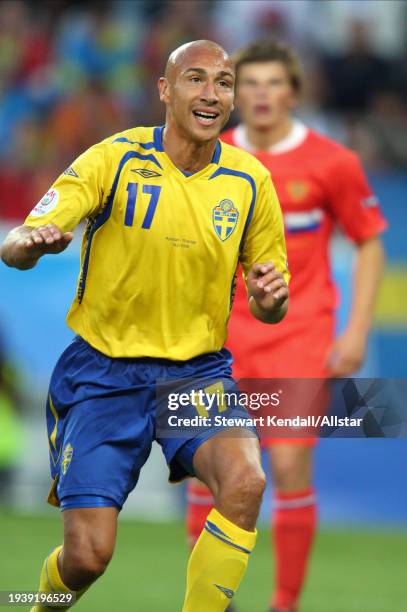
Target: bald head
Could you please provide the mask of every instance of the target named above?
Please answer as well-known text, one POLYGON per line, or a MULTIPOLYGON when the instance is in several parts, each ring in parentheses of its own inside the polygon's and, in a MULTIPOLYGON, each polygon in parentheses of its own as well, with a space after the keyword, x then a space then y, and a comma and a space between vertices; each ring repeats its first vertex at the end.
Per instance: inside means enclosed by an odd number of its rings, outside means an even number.
POLYGON ((170 134, 182 134, 187 141, 203 144, 208 143, 214 145, 222 128, 226 123, 233 108, 234 88, 234 70, 232 62, 225 50, 215 42, 206 40, 199 40, 182 45, 171 53, 167 62, 165 76, 159 78, 158 85, 160 100, 166 104, 166 137, 170 134))
POLYGON ((193 65, 193 60, 203 54, 212 56, 215 62, 220 62, 226 65, 233 72, 233 64, 227 52, 217 43, 209 40, 197 40, 182 45, 173 51, 168 58, 165 70, 165 76, 171 84, 176 77, 183 69, 186 65, 193 65))

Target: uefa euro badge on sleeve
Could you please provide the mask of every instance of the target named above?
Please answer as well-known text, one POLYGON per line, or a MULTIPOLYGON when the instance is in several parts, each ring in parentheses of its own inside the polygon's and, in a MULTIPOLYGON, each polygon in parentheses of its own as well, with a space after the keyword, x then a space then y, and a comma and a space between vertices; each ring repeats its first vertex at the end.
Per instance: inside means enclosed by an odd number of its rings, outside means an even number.
POLYGON ((59 193, 57 189, 51 187, 47 192, 30 212, 30 216, 35 217, 39 217, 44 215, 50 212, 55 208, 58 203, 59 199, 59 193))
POLYGON ((223 199, 219 204, 214 207, 212 216, 214 229, 219 238, 224 242, 232 234, 237 224, 239 213, 230 199, 223 199))

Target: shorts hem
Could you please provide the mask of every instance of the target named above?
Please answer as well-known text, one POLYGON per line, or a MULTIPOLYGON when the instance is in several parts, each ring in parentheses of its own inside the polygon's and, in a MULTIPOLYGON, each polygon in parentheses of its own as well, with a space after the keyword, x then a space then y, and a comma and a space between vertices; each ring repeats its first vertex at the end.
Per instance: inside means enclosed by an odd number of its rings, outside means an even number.
POLYGON ((77 496, 86 495, 91 495, 100 496, 108 498, 114 502, 120 510, 122 508, 124 503, 125 499, 120 499, 115 495, 108 490, 102 488, 84 487, 76 487, 74 488, 70 488, 64 489, 60 493, 58 490, 58 497, 60 504, 65 497, 77 496))

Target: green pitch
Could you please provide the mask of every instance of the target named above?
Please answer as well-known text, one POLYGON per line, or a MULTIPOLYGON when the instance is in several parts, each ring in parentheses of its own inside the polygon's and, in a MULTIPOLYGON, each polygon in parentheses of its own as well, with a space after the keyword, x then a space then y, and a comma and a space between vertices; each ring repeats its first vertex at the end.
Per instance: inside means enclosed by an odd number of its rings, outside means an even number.
MULTIPOLYGON (((379 532, 335 531, 320 531, 314 551, 306 590, 302 600, 302 612, 389 612, 406 609, 405 570, 407 532, 379 532)), ((185 569, 187 560, 183 524, 152 524, 123 521, 120 525, 118 541, 114 558, 106 573, 74 609, 89 612, 180 612, 183 597, 185 569)), ((35 590, 41 564, 48 551, 61 540, 61 528, 59 517, 17 517, 11 514, 0 514, 0 590, 35 590)), ((258 543, 243 584, 236 599, 240 612, 267 612, 271 565, 267 530, 260 530, 258 543)))

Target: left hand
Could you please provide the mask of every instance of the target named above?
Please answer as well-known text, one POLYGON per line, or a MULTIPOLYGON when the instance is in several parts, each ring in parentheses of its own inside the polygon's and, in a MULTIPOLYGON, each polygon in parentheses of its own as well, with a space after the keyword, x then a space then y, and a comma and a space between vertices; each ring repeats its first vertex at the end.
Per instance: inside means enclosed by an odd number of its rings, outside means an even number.
POLYGON ((366 336, 353 330, 348 329, 334 341, 329 353, 327 360, 327 366, 330 376, 335 377, 344 377, 349 376, 361 367, 364 357, 366 346, 366 336))
POLYGON ((254 264, 247 275, 247 288, 249 293, 255 300, 259 308, 270 311, 280 307, 288 298, 289 294, 288 287, 285 281, 282 273, 278 272, 272 262, 268 262, 264 264, 254 264))

